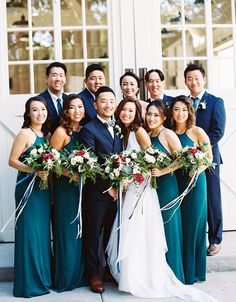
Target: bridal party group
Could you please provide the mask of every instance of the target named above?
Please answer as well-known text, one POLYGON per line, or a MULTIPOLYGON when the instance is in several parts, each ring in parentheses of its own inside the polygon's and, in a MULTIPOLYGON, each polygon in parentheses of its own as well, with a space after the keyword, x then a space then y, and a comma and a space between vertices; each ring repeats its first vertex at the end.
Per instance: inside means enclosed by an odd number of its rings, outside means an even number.
POLYGON ((217 301, 189 285, 206 280, 206 258, 220 253, 222 238, 222 213, 220 183, 220 165, 222 161, 218 144, 224 134, 226 117, 223 100, 205 91, 206 75, 202 66, 197 64, 189 64, 184 71, 183 80, 189 91, 188 95, 169 96, 164 93, 165 79, 163 72, 157 68, 147 71, 143 80, 149 95, 147 100, 139 100, 140 78, 130 70, 119 77, 122 100, 117 97, 120 93, 107 86, 103 66, 99 64, 92 64, 87 67, 84 80, 85 87, 81 92, 70 94, 63 93, 68 70, 63 63, 54 62, 47 66, 45 76, 46 89, 38 95, 32 97, 26 101, 22 128, 14 140, 9 158, 9 165, 18 170, 15 192, 16 212, 13 296, 27 298, 47 294, 52 290, 62 292, 85 286, 97 293, 104 293, 106 281, 117 283, 120 291, 127 292, 139 297, 152 298, 179 297, 187 301, 217 301), (137 193, 132 183, 122 195, 122 205, 118 188, 114 186, 111 179, 96 175, 94 180, 88 179, 80 186, 82 174, 78 172, 72 174, 62 169, 60 177, 44 169, 38 169, 27 164, 25 159, 31 155, 34 149, 40 149, 44 145, 49 145, 56 150, 70 152, 81 146, 94 153, 100 166, 104 165, 106 158, 112 154, 120 154, 123 150, 134 151, 146 150, 151 146, 166 154, 173 162, 164 168, 154 168, 150 171, 151 179, 156 178, 156 188, 150 187, 150 177, 146 176, 137 193), (194 184, 181 201, 170 208, 168 205, 184 193, 193 176, 190 170, 183 169, 175 156, 185 147, 200 148, 205 145, 204 152, 210 163, 214 163, 214 170, 206 164, 200 165, 195 176, 194 184), (42 189, 41 184, 48 181, 48 188, 42 189), (83 232, 78 236, 78 226, 83 232))

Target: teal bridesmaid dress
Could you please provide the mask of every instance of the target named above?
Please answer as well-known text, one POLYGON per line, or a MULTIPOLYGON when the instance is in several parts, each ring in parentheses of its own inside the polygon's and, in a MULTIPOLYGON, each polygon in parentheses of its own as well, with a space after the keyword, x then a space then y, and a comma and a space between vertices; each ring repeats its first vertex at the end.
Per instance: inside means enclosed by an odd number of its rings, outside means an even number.
MULTIPOLYGON (((73 183, 69 183, 69 177, 61 176, 55 180, 55 190, 54 194, 55 200, 55 208, 54 212, 55 226, 54 242, 55 264, 54 289, 55 291, 60 292, 74 289, 75 288, 87 285, 84 275, 84 265, 83 242, 82 238, 77 238, 77 222, 71 223, 76 218, 78 207, 78 200, 79 192, 78 187, 73 183)), ((79 133, 74 131, 71 140, 64 148, 69 151, 71 151, 75 148, 75 144, 78 139, 79 133)))
MULTIPOLYGON (((180 281, 184 283, 184 275, 182 259, 183 259, 183 249, 182 228, 181 213, 180 208, 173 207, 173 208, 167 211, 161 211, 164 224, 165 233, 167 244, 168 250, 166 254, 166 258, 169 265, 176 276, 180 281)), ((175 174, 167 174, 157 178, 157 192, 161 208, 177 197, 179 196, 179 192, 177 180, 175 174)), ((154 147, 164 152, 168 155, 171 156, 169 153, 161 143, 157 137, 152 137, 151 140, 154 147)))
MULTIPOLYGON (((206 277, 206 234, 207 212, 207 193, 205 172, 202 172, 198 177, 195 187, 186 195, 181 205, 183 236, 183 262, 185 277, 185 284, 192 284, 199 281, 205 281, 206 277)), ((176 173, 179 185, 180 192, 183 192, 190 180, 188 172, 184 172, 180 169, 176 173)), ((195 144, 185 133, 178 136, 183 147, 188 146, 195 146, 195 144)))
MULTIPOLYGON (((14 278, 13 295, 17 297, 23 297, 28 298, 46 294, 50 292, 51 280, 51 265, 50 258, 51 254, 50 243, 50 198, 48 190, 39 190, 40 177, 36 177, 34 187, 25 207, 18 220, 16 225, 15 232, 14 270, 14 278)), ((32 176, 16 186, 15 195, 16 205, 17 207, 32 178, 32 176)), ((32 146, 38 146, 43 143, 46 143, 46 138, 37 136, 36 140, 32 146)), ((32 148, 31 146, 21 155, 20 160, 23 161, 24 157, 28 155, 32 148)), ((23 179, 27 174, 19 171, 18 174, 17 181, 23 179)))

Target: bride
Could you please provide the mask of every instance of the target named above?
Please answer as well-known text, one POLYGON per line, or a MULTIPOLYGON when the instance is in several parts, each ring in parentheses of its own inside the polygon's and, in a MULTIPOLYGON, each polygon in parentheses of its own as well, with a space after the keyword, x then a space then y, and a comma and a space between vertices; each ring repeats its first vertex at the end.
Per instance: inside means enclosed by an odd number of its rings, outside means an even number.
MULTIPOLYGON (((119 290, 130 293, 136 296, 146 298, 158 298, 177 297, 189 301, 197 301, 212 302, 217 300, 191 286, 184 285, 177 279, 167 263, 165 255, 167 248, 164 232, 164 228, 158 198, 156 191, 149 186, 149 175, 139 188, 139 192, 131 185, 125 195, 121 213, 121 227, 118 232, 117 218, 115 220, 107 248, 108 262, 111 272, 118 283, 119 290), (138 198, 140 198, 138 205, 131 219, 129 219, 138 198), (118 242, 118 233, 119 231, 119 245, 118 242)), ((139 150, 148 148, 151 144, 150 137, 142 126, 141 107, 138 101, 129 98, 125 98, 120 102, 116 111, 117 124, 121 127, 124 138, 124 148, 127 150, 139 150)))

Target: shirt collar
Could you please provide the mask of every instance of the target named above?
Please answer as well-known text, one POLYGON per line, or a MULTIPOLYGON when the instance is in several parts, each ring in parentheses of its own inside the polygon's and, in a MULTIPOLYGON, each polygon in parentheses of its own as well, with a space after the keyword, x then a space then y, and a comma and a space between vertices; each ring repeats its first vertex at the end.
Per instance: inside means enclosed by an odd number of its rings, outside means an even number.
MULTIPOLYGON (((199 100, 201 100, 205 92, 205 90, 202 90, 201 93, 200 93, 196 96, 194 96, 199 98, 199 100)), ((190 98, 195 98, 191 95, 190 93, 190 98)))
POLYGON ((103 123, 107 123, 106 124, 108 123, 107 120, 104 119, 97 114, 97 118, 103 123))
POLYGON ((63 100, 62 96, 62 92, 59 96, 57 96, 54 94, 48 89, 47 89, 54 103, 56 103, 58 98, 62 101, 63 100))

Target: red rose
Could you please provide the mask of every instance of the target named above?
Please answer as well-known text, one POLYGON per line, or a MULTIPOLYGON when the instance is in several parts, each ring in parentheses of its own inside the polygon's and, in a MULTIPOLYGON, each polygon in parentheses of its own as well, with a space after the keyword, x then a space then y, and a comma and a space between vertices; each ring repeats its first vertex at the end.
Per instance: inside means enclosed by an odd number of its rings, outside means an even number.
POLYGON ((44 153, 42 157, 43 161, 49 160, 47 159, 52 159, 55 157, 53 155, 49 153, 45 153, 45 155, 44 153))
POLYGON ((86 153, 85 152, 84 150, 80 150, 75 154, 78 156, 82 156, 86 153))
POLYGON ((144 176, 143 178, 142 174, 140 174, 136 173, 135 175, 134 173, 134 180, 140 184, 144 181, 144 176))
POLYGON ((195 148, 190 148, 188 149, 191 154, 195 157, 195 154, 199 151, 195 148))

